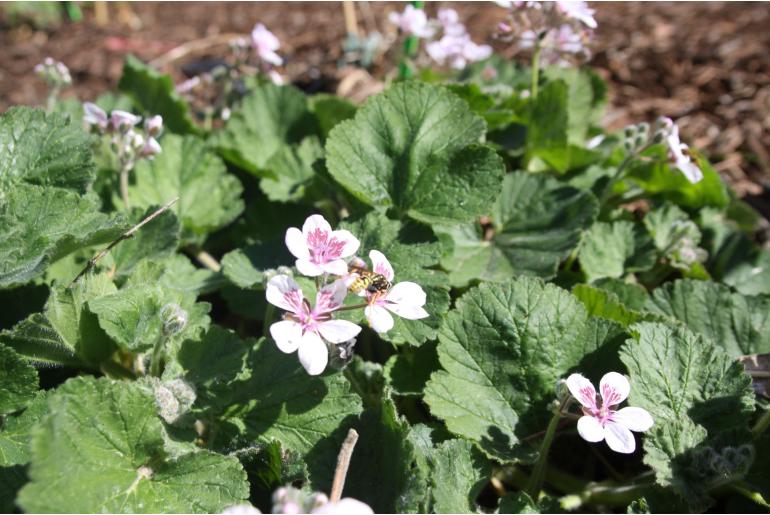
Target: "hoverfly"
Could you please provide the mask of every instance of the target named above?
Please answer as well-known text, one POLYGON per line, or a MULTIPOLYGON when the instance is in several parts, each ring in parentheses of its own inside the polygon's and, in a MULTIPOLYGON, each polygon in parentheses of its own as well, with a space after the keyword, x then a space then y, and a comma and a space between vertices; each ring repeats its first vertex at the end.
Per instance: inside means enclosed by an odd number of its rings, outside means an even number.
POLYGON ((350 269, 358 276, 349 286, 349 291, 357 294, 364 291, 370 294, 384 294, 392 287, 391 283, 382 275, 367 269, 361 266, 354 265, 350 265, 350 269))

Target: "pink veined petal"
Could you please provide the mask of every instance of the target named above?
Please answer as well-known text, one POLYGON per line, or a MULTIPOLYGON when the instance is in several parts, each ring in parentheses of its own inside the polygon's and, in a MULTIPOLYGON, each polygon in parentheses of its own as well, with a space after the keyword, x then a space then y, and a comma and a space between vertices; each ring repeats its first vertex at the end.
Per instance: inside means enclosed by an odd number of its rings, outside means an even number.
POLYGON ((291 277, 284 275, 277 275, 270 279, 266 288, 266 297, 267 301, 276 306, 287 311, 297 314, 302 313, 304 309, 302 301, 304 297, 300 287, 291 277))
POLYGON ((302 232, 297 228, 293 227, 286 230, 285 240, 285 244, 292 255, 300 259, 309 259, 310 255, 306 240, 302 232))
POLYGON ((288 354, 296 351, 299 347, 302 336, 302 328, 301 324, 289 320, 286 320, 273 323, 270 327, 270 333, 276 344, 281 351, 288 354))
POLYGON ((616 452, 627 454, 633 453, 636 447, 636 445, 634 437, 630 430, 621 424, 610 421, 605 423, 604 430, 604 434, 605 440, 610 448, 616 452))
POLYGON ((353 234, 346 230, 337 230, 332 232, 332 238, 344 243, 340 257, 348 257, 354 255, 358 250, 360 246, 360 242, 353 234))
POLYGON ((361 327, 351 322, 344 320, 329 320, 318 324, 318 330, 323 338, 332 343, 337 344, 345 342, 353 338, 359 334, 361 330, 361 327))
POLYGON ((626 407, 616 412, 612 413, 611 420, 612 421, 622 425, 632 431, 641 432, 647 431, 655 424, 651 414, 642 408, 636 407, 626 407))
POLYGON ((352 498, 344 498, 337 502, 329 502, 313 510, 311 514, 347 515, 357 515, 362 514, 366 515, 374 513, 371 507, 362 502, 352 498))
POLYGON ((322 267, 312 262, 308 259, 296 259, 295 265, 299 272, 303 275, 311 277, 321 276, 324 272, 322 267))
POLYGON ((370 250, 369 256, 372 263, 372 271, 379 274, 383 275, 388 281, 392 281, 394 277, 394 272, 392 266, 384 255, 379 250, 370 250))
POLYGON ((324 217, 320 215, 310 215, 303 224, 302 232, 307 240, 310 236, 317 231, 326 234, 328 238, 332 231, 330 224, 326 221, 324 217))
POLYGON ((578 420, 577 427, 578 432, 583 439, 589 442, 597 442, 602 441, 605 437, 604 430, 598 420, 592 416, 585 415, 578 420))
POLYGON ((321 263, 320 268, 326 273, 339 276, 345 276, 348 272, 348 265, 344 260, 340 259, 336 259, 322 264, 321 263))
POLYGON ((387 310, 380 306, 367 306, 365 309, 365 315, 372 329, 379 333, 385 333, 392 329, 394 324, 393 318, 387 310))
POLYGON ((324 371, 328 362, 328 351, 326 345, 318 334, 309 330, 303 335, 298 351, 299 358, 302 365, 309 375, 319 375, 324 371))
POLYGON ((347 293, 347 287, 344 279, 339 279, 321 288, 318 293, 316 299, 316 303, 313 312, 316 314, 326 313, 335 310, 341 306, 347 293))
POLYGON ((626 377, 616 372, 609 372, 603 376, 600 382, 600 392, 602 399, 603 407, 617 406, 627 398, 630 391, 630 383, 626 377))
POLYGON ((596 401, 596 392, 594 387, 590 381, 580 374, 574 373, 569 376, 566 381, 569 390, 573 397, 582 405, 586 408, 593 410, 597 410, 596 401))

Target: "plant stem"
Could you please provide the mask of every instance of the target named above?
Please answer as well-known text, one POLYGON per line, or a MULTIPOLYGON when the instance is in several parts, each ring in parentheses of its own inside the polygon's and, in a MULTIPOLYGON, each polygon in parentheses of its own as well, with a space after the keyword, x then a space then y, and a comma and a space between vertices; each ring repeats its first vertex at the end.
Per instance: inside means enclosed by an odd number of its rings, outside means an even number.
POLYGON ((344 311, 365 308, 369 305, 365 303, 361 304, 347 306, 343 306, 339 308, 338 308, 334 311, 344 311))
POLYGON ((751 430, 754 439, 759 438, 762 434, 770 425, 770 409, 764 412, 764 413, 756 423, 751 430))
MULTIPOLYGON (((400 80, 412 78, 414 74, 411 62, 416 55, 419 48, 419 38, 414 35, 409 35, 405 40, 403 46, 403 54, 398 66, 399 72, 398 76, 400 80)), ((410 3, 417 9, 423 9, 424 1, 414 1, 410 3)))
POLYGON ((122 365, 114 361, 106 361, 100 365, 100 368, 103 373, 109 377, 119 379, 127 379, 132 380, 136 379, 136 374, 122 365))
POLYGON ((122 200, 127 211, 130 207, 129 196, 128 190, 129 184, 129 174, 131 170, 130 166, 128 164, 124 164, 121 168, 120 173, 120 189, 122 200))
POLYGON ((530 94, 532 99, 535 100, 538 94, 540 59, 541 50, 539 38, 535 43, 531 66, 531 83, 530 94))
POLYGON ((359 436, 357 432, 351 428, 348 433, 342 445, 338 458, 329 499, 332 503, 338 502, 341 498, 342 493, 346 477, 354 448, 357 442, 359 436))
POLYGON ((166 334, 163 332, 161 332, 153 347, 151 358, 150 367, 150 375, 156 377, 160 377, 161 373, 161 360, 164 350, 166 339, 166 334))
POLYGON ((545 436, 540 448, 538 458, 527 486, 526 491, 534 501, 536 500, 540 491, 546 465, 548 453, 556 432, 557 427, 562 415, 560 409, 551 419, 547 427, 545 436))

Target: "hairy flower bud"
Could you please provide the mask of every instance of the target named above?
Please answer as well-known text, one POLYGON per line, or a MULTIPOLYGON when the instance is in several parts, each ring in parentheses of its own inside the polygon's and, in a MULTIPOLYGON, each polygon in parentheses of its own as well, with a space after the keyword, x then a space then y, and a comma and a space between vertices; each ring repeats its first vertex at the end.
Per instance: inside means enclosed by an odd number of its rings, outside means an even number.
POLYGON ((163 121, 162 116, 158 115, 152 117, 145 120, 145 130, 149 136, 154 137, 159 136, 162 131, 163 127, 163 121))
POLYGON ((168 424, 174 424, 180 421, 184 415, 189 412, 196 399, 196 393, 194 388, 191 384, 184 380, 179 378, 168 381, 161 381, 156 378, 150 378, 155 398, 159 410, 159 414, 168 424))
POLYGON ((160 311, 160 315, 163 325, 163 332, 168 336, 180 333, 185 327, 188 321, 188 313, 177 304, 171 303, 163 306, 160 311))

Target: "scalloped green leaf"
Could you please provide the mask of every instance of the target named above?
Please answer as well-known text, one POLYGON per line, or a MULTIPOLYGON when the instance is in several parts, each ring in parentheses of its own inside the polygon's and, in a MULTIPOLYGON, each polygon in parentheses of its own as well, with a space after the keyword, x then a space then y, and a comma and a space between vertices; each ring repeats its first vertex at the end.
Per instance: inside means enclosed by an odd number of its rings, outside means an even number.
POLYGON ((271 83, 264 83, 255 87, 233 111, 224 128, 213 135, 210 142, 227 161, 257 176, 271 176, 266 167, 271 158, 287 146, 298 144, 307 136, 316 134, 318 129, 313 114, 309 111, 307 97, 299 90, 292 86, 278 86, 271 83))
POLYGON ((38 375, 36 369, 26 361, 13 349, 4 345, 0 344, 0 417, 23 409, 34 397, 38 389, 38 375))
POLYGON ((587 334, 589 318, 580 302, 566 291, 536 278, 522 277, 502 284, 484 283, 470 290, 458 300, 454 309, 445 317, 439 332, 438 356, 443 369, 433 374, 426 387, 424 398, 433 415, 444 421, 451 432, 476 443, 488 455, 504 461, 515 459, 519 437, 540 430, 547 421, 548 413, 547 405, 553 398, 556 381, 577 365, 600 339, 592 340, 587 334))
POLYGON ((455 286, 463 286, 475 280, 502 282, 515 275, 534 275, 546 278, 554 277, 559 265, 579 244, 581 235, 593 222, 598 212, 598 204, 593 195, 568 186, 552 178, 520 172, 506 175, 500 196, 492 209, 490 228, 478 224, 437 226, 436 231, 451 245, 451 249, 441 260, 442 266, 450 272, 451 283, 455 286))
POLYGON ((23 412, 15 416, 7 417, 0 428, 0 468, 18 465, 24 465, 28 463, 30 458, 30 451, 29 446, 32 430, 48 411, 46 392, 38 391, 23 412))
POLYGON ((233 175, 227 173, 225 165, 220 158, 208 150, 203 140, 194 136, 180 136, 169 134, 161 140, 162 152, 151 161, 145 160, 138 162, 134 171, 135 181, 128 191, 131 205, 146 209, 151 207, 164 205, 177 196, 179 200, 171 209, 175 212, 182 226, 182 244, 192 243, 201 244, 208 234, 221 228, 233 221, 245 209, 241 195, 243 189, 239 180, 233 175))
POLYGON ((170 76, 162 74, 142 62, 132 55, 128 55, 124 63, 123 73, 118 84, 118 89, 131 99, 136 108, 146 116, 160 114, 163 118, 164 126, 169 130, 178 134, 198 133, 200 131, 193 122, 186 101, 176 93, 174 84, 170 76))
POLYGON ((712 469, 706 456, 711 453, 722 454, 728 446, 735 448, 748 439, 748 423, 754 410, 754 397, 749 376, 743 371, 743 366, 707 340, 683 327, 670 326, 660 323, 643 322, 632 326, 632 338, 627 340, 621 351, 621 359, 628 369, 632 386, 628 404, 645 408, 653 417, 655 424, 645 439, 645 462, 655 470, 658 482, 665 486, 672 486, 692 504, 705 503, 708 489, 723 482, 725 470, 712 469))
POLYGON ((602 278, 619 278, 630 272, 645 271, 653 267, 657 259, 656 250, 652 240, 642 227, 629 221, 622 220, 609 223, 603 222, 596 222, 584 235, 578 256, 581 268, 585 273, 589 283, 602 278))
POLYGON ((492 467, 488 459, 470 442, 466 440, 448 440, 437 446, 433 454, 433 472, 431 480, 432 484, 433 508, 434 513, 480 513, 476 499, 491 475, 492 467))
POLYGON ((48 398, 49 415, 44 418, 33 435, 31 444, 32 458, 29 471, 30 481, 20 492, 17 502, 27 512, 124 512, 145 513, 176 512, 203 513, 220 512, 226 507, 248 498, 249 490, 245 472, 236 458, 203 450, 174 457, 167 456, 164 447, 164 432, 152 394, 138 384, 83 377, 69 380, 48 398))
POLYGON ((492 149, 477 145, 484 136, 485 122, 472 112, 465 102, 444 88, 417 82, 397 83, 383 93, 368 100, 352 119, 339 124, 332 130, 326 143, 327 167, 333 178, 359 200, 381 210, 393 207, 398 214, 431 223, 469 222, 489 211, 490 201, 498 196, 504 171, 503 163, 492 149))
POLYGON ((734 358, 744 355, 764 353, 770 352, 770 296, 745 296, 731 291, 729 287, 713 282, 684 279, 667 283, 656 289, 645 307, 650 311, 676 319, 683 323, 696 334, 700 334, 734 358))

